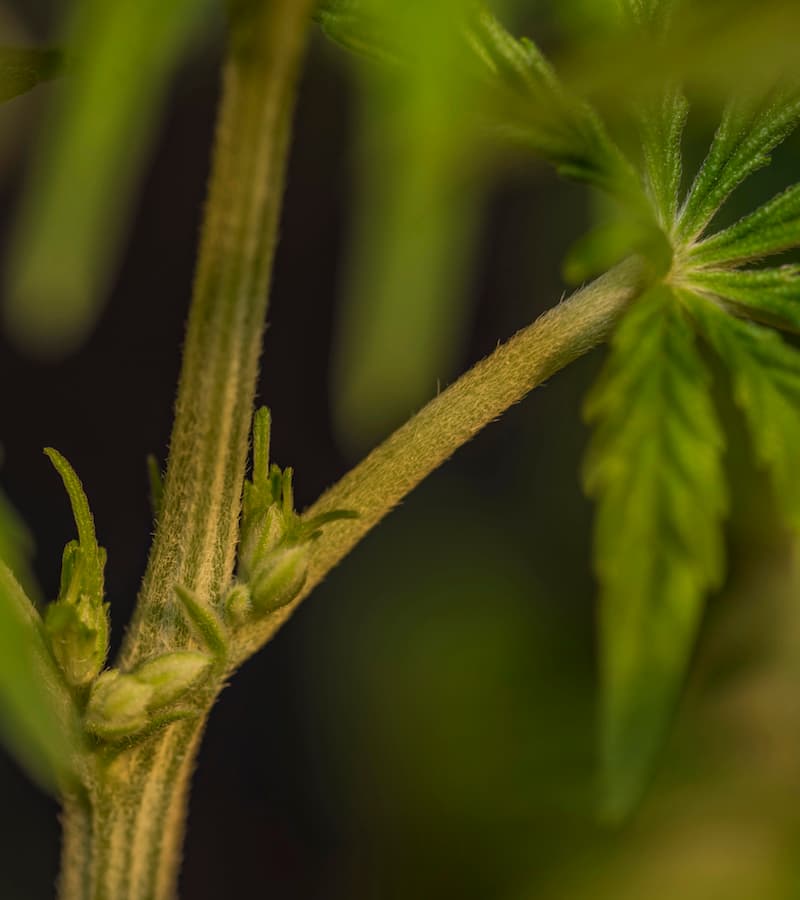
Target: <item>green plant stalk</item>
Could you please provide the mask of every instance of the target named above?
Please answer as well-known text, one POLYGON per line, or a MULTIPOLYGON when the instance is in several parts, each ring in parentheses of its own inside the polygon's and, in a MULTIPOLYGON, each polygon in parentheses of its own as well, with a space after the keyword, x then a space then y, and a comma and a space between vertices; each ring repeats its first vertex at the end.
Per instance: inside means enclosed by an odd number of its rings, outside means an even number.
POLYGON ((362 538, 429 474, 445 462, 453 453, 514 404, 561 369, 606 339, 630 302, 642 292, 651 277, 648 267, 639 258, 631 258, 557 305, 485 358, 429 403, 323 495, 303 515, 309 519, 338 509, 355 511, 359 516, 327 524, 316 544, 304 588, 291 604, 278 610, 254 628, 239 648, 242 659, 253 653, 278 631, 301 601, 362 538))
MULTIPOLYGON (((118 662, 123 671, 163 651, 192 645, 191 637, 175 603, 174 587, 180 584, 211 603, 232 579, 243 481, 269 283, 283 189, 288 141, 298 73, 312 6, 311 0, 233 0, 208 198, 178 394, 161 514, 136 611, 118 662)), ((126 748, 112 759, 98 751, 88 758, 83 788, 64 797, 64 838, 60 895, 65 900, 167 900, 175 895, 189 780, 206 716, 226 674, 220 670, 192 700, 192 717, 170 725, 137 747, 126 748)))
MULTIPOLYGON (((290 117, 311 0, 245 0, 235 3, 209 194, 159 522, 139 601, 118 662, 123 671, 164 652, 195 645, 176 599, 175 586, 186 588, 206 606, 216 603, 233 578, 241 499, 269 279, 282 192, 290 117)), ((292 609, 361 538, 433 469, 535 386, 604 339, 647 277, 642 263, 632 259, 550 311, 461 378, 369 456, 309 510, 311 517, 340 507, 357 511, 359 519, 329 525, 318 543, 306 585, 296 602, 249 629, 237 642, 235 653, 192 698, 188 717, 166 726, 143 742, 111 754, 101 749, 88 755, 83 785, 65 797, 63 865, 60 888, 62 900, 168 900, 175 894, 190 776, 208 713, 229 671, 264 643, 285 622, 292 609)))

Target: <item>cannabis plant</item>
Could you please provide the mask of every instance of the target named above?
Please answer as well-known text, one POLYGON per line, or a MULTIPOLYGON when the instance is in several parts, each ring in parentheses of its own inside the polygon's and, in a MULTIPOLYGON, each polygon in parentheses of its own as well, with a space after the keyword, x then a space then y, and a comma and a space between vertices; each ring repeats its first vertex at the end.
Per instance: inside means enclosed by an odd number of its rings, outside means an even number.
MULTIPOLYGON (((106 559, 80 478, 57 449, 45 450, 71 502, 77 536, 64 547, 58 596, 40 607, 30 599, 20 527, 12 511, 0 505, 0 708, 4 737, 22 765, 63 804, 62 899, 156 900, 175 896, 191 773, 207 719, 222 688, 344 556, 427 475, 528 392, 607 338, 610 344, 603 370, 586 398, 585 415, 593 430, 582 478, 597 507, 594 543, 602 713, 598 750, 601 815, 615 822, 630 814, 646 786, 686 675, 706 600, 725 577, 726 441, 711 376, 722 370, 748 425, 755 459, 770 474, 789 528, 800 528, 800 491, 792 470, 800 454, 800 353, 778 332, 800 330, 800 267, 779 257, 800 246, 800 184, 723 227, 717 213, 800 122, 800 95, 790 53, 776 53, 746 80, 717 77, 713 58, 696 53, 712 26, 747 60, 764 35, 755 28, 745 41, 735 26, 744 9, 727 3, 724 22, 698 5, 642 0, 607 4, 608 46, 616 50, 604 76, 586 79, 597 57, 580 48, 555 66, 531 39, 513 37, 489 9, 464 0, 396 4, 362 0, 231 0, 211 175, 168 460, 150 465, 155 534, 136 607, 117 658, 109 659, 109 608, 104 589, 106 559), (564 267, 572 279, 586 284, 440 392, 301 514, 294 506, 292 470, 270 462, 270 413, 254 401, 297 82, 312 21, 353 55, 365 79, 363 112, 368 129, 380 104, 400 98, 390 137, 399 142, 398 171, 367 171, 360 202, 367 240, 354 252, 346 327, 336 368, 342 417, 361 427, 377 400, 381 422, 431 388, 442 363, 444 330, 460 314, 454 270, 465 258, 477 213, 457 164, 461 145, 530 153, 606 197, 607 220, 578 242, 564 267), (682 139, 689 112, 685 80, 707 101, 725 93, 724 111, 707 155, 694 176, 685 178, 682 139)), ((9 333, 35 352, 65 352, 88 332, 105 296, 158 108, 177 60, 211 16, 209 3, 79 0, 66 31, 67 50, 3 49, 0 88, 6 98, 63 75, 10 243, 5 311, 9 333)), ((774 32, 797 25, 792 5, 765 2, 759 13, 774 32)))

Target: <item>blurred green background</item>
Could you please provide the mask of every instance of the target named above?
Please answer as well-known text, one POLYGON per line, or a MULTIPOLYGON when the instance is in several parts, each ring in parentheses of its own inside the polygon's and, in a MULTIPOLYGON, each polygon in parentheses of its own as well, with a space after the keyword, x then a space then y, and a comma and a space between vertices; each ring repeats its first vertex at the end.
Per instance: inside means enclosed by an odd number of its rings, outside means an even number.
MULTIPOLYGON (((602 829, 595 823, 593 585, 589 564, 591 508, 581 495, 577 474, 586 438, 579 406, 603 356, 599 351, 561 374, 481 435, 429 480, 335 571, 264 652, 248 664, 218 702, 201 755, 192 798, 182 888, 186 900, 248 896, 282 898, 418 898, 780 900, 800 897, 800 752, 800 608, 793 547, 778 528, 764 481, 748 464, 745 438, 733 439, 728 461, 735 491, 728 584, 710 606, 688 691, 653 787, 641 811, 621 830, 602 829)), ((275 458, 296 468, 299 506, 311 501, 367 447, 452 377, 562 297, 562 259, 603 208, 596 196, 560 179, 520 149, 487 150, 470 115, 443 129, 442 109, 473 101, 421 78, 416 106, 315 32, 301 93, 259 395, 273 409, 275 458), (381 296, 390 317, 371 325, 357 310, 385 271, 398 277, 381 296), (341 354, 359 327, 396 337, 393 357, 363 337, 341 354), (442 245, 397 243, 415 222, 442 245), (414 315, 397 305, 396 291, 418 302, 414 315), (435 313, 426 304, 443 292, 448 302, 435 313), (369 366, 385 364, 383 388, 369 366), (415 324, 432 338, 417 342, 415 324)), ((151 128, 155 140, 128 218, 117 224, 121 261, 104 275, 108 302, 77 353, 39 356, 0 336, 0 437, 5 450, 2 485, 36 538, 34 568, 46 597, 55 596, 61 547, 71 535, 69 509, 40 449, 53 444, 69 457, 84 481, 109 558, 108 585, 116 644, 133 603, 151 532, 144 456, 165 453, 207 170, 221 48, 214 14, 191 37, 151 128)), ((0 898, 52 897, 59 842, 56 808, 0 754, 0 898)), ((53 83, 0 107, 0 217, 9 243, 35 135, 63 84, 53 83)), ((547 48, 601 54, 607 8, 601 0, 520 5, 513 15, 547 48)), ((56 35, 60 4, 18 0, 0 6, 0 43, 48 42, 56 35)), ((792 139, 734 203, 743 210, 796 178, 799 141, 792 139)), ((688 159, 701 159, 719 109, 707 94, 690 124, 688 159)), ((447 22, 436 20, 429 37, 435 50, 447 22)), ((720 393, 733 436, 742 432, 720 393)))

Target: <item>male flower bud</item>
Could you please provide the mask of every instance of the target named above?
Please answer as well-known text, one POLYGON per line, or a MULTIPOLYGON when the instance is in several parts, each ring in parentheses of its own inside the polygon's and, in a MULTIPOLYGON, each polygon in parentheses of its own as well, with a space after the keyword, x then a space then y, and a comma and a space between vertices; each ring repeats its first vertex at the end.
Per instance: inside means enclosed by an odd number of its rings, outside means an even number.
POLYGON ((284 513, 278 505, 273 503, 262 513, 254 513, 244 521, 242 531, 242 539, 239 557, 239 569, 242 576, 245 580, 249 580, 262 559, 275 551, 278 546, 285 538, 288 524, 284 513))
POLYGON ((213 661, 205 654, 198 651, 175 651, 161 656, 141 664, 130 676, 153 690, 149 703, 149 709, 157 709, 176 701, 206 676, 213 661))
POLYGON ((106 657, 108 632, 106 611, 102 603, 97 603, 85 596, 81 596, 76 602, 60 601, 50 604, 45 615, 45 627, 53 654, 64 672, 69 683, 75 686, 82 686, 93 680, 102 669, 106 657))
POLYGON ((85 722, 87 729, 100 737, 113 740, 131 736, 144 729, 149 722, 148 709, 154 693, 154 688, 150 685, 139 681, 135 676, 112 669, 102 673, 92 687, 85 718, 85 722))
POLYGON ((177 701, 208 674, 212 662, 209 657, 199 651, 175 651, 145 662, 129 673, 124 674, 115 669, 103 672, 92 687, 85 719, 86 727, 100 737, 111 740, 133 737, 154 723, 152 715, 177 701))
POLYGON ((259 614, 266 614, 290 603, 301 590, 307 575, 310 556, 310 544, 304 543, 279 549, 262 561, 254 575, 251 584, 252 605, 259 614))

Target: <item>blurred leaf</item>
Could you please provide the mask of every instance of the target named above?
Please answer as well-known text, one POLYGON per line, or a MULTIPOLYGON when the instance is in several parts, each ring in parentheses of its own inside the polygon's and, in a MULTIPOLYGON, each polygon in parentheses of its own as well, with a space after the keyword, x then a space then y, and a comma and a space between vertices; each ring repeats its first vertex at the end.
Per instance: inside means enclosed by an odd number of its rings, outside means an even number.
POLYGON ((379 0, 361 3, 362 14, 406 54, 412 64, 360 69, 361 107, 354 228, 346 276, 345 301, 335 354, 336 410, 340 431, 345 440, 357 445, 370 442, 408 416, 408 412, 434 395, 438 380, 451 376, 470 319, 465 308, 469 263, 483 190, 474 157, 473 132, 478 85, 460 30, 470 4, 467 0, 443 0, 435 5, 419 0, 399 5, 379 0))
POLYGON ((531 147, 552 164, 563 176, 591 184, 630 204, 640 213, 646 210, 638 177, 633 167, 611 138, 602 121, 590 105, 563 85, 554 69, 534 43, 529 38, 515 39, 486 9, 481 9, 471 19, 470 37, 473 47, 494 78, 495 95, 489 95, 493 106, 490 113, 499 121, 502 130, 531 147))
POLYGON ((130 220, 132 200, 171 76, 195 28, 209 6, 205 0, 79 0, 67 35, 76 55, 74 69, 65 83, 43 131, 9 255, 8 324, 16 338, 40 352, 61 353, 77 344, 93 324, 112 279, 121 244, 130 220))
POLYGON ((708 394, 709 377, 695 346, 693 333, 671 289, 658 285, 642 297, 626 315, 614 336, 609 361, 586 401, 586 417, 595 427, 584 468, 586 491, 598 501, 594 558, 601 587, 599 631, 601 644, 603 805, 606 816, 616 820, 626 815, 641 796, 683 682, 707 591, 720 582, 725 564, 720 525, 727 503, 720 458, 724 441, 708 394))
POLYGON ((327 37, 347 50, 374 61, 396 64, 402 57, 402 51, 382 27, 380 18, 368 17, 366 8, 369 4, 361 0, 328 0, 319 4, 314 17, 327 37))
POLYGON ((751 174, 769 164, 770 154, 800 123, 800 95, 792 93, 775 98, 767 105, 760 98, 750 98, 729 103, 708 155, 690 190, 680 214, 678 225, 680 236, 687 241, 695 238, 703 232, 713 217, 733 191, 751 174))
MULTIPOLYGON (((38 599, 38 589, 29 565, 33 550, 33 539, 24 522, 5 495, 0 490, 0 561, 4 562, 30 595, 38 599)), ((2 462, 2 447, 0 447, 0 462, 2 462)))
POLYGON ((691 249, 691 262, 701 265, 738 264, 780 253, 800 246, 800 183, 788 189, 730 227, 702 241, 691 249))
POLYGON ((79 729, 77 715, 70 693, 60 679, 42 636, 39 616, 6 565, 0 560, 0 728, 3 738, 22 766, 43 786, 53 789, 69 774, 72 766, 72 755, 79 747, 79 729))
POLYGON ((30 559, 33 549, 33 542, 29 532, 18 514, 4 494, 0 493, 0 558, 8 567, 19 581, 29 587, 31 591, 35 592, 35 582, 30 569, 30 559))
POLYGON ((797 462, 800 457, 800 352, 785 343, 779 334, 769 329, 729 317, 715 305, 702 298, 689 295, 688 299, 703 334, 729 368, 736 402, 745 414, 757 459, 771 475, 777 499, 789 524, 795 529, 800 528, 800 481, 797 477, 797 462))
POLYGON ((623 9, 633 21, 642 26, 662 28, 675 5, 674 0, 620 0, 623 9))
POLYGON ((562 267, 564 278, 569 284, 578 285, 605 272, 628 256, 638 254, 649 259, 655 271, 668 272, 672 259, 672 249, 663 232, 652 224, 633 217, 620 217, 604 223, 579 238, 568 250, 562 267))
POLYGON ((0 47, 0 102, 8 100, 30 90, 42 82, 50 80, 60 74, 64 65, 63 53, 56 49, 5 47, 0 47))
POLYGON ((670 29, 658 27, 645 34, 639 29, 620 30, 615 34, 590 35, 588 40, 570 42, 555 58, 564 83, 572 90, 596 103, 603 112, 619 113, 621 97, 651 96, 669 82, 688 83, 701 100, 715 104, 726 102, 732 93, 747 89, 755 93, 787 78, 795 80, 800 73, 800 59, 796 51, 796 36, 800 21, 800 8, 794 0, 764 0, 756 5, 749 0, 716 0, 713 4, 694 1, 677 4, 677 13, 670 18, 670 29))

